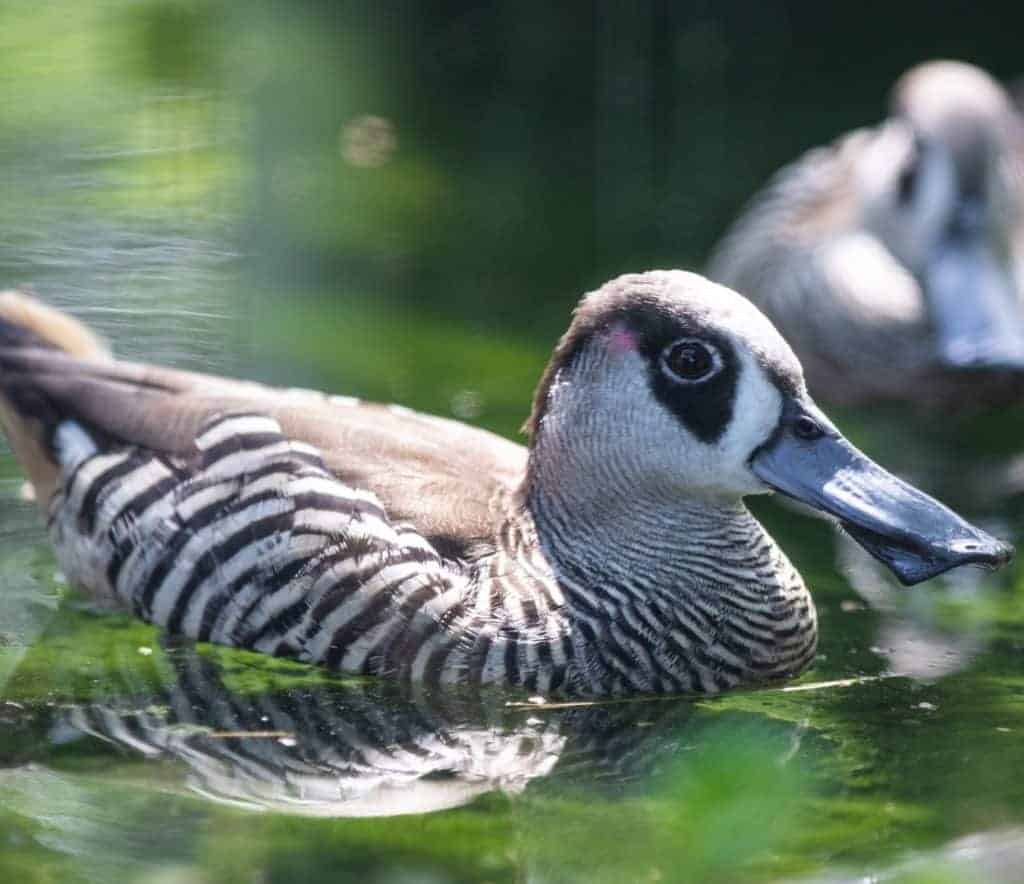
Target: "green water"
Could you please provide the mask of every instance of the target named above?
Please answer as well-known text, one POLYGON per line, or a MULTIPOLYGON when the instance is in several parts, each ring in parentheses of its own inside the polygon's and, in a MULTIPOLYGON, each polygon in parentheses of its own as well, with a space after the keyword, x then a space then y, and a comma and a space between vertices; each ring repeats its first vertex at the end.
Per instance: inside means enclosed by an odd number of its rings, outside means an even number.
MULTIPOLYGON (((975 863, 953 864, 947 844, 972 835, 995 854, 994 864, 1015 881, 1024 850, 1024 679, 1020 572, 900 592, 856 560, 846 564, 870 602, 837 573, 831 528, 772 508, 760 507, 815 591, 822 625, 821 653, 812 671, 787 688, 702 700, 677 699, 567 708, 536 707, 523 697, 399 696, 387 686, 341 678, 242 652, 170 645, 155 630, 122 615, 94 612, 64 591, 30 505, 15 501, 16 480, 5 480, 0 574, 3 581, 0 724, 0 870, 13 880, 66 881, 617 881, 772 880, 897 870, 896 880, 985 881, 975 863)), ((1023 539, 1020 499, 986 513, 1023 539)))
MULTIPOLYGON (((907 5, 888 42, 853 11, 803 17, 786 2, 751 5, 745 17, 709 4, 624 11, 603 3, 554 5, 548 10, 425 4, 235 3, 129 0, 44 4, 10 0, 0 7, 1 285, 26 285, 98 326, 124 355, 388 401, 464 419, 515 438, 546 356, 579 293, 619 270, 698 263, 724 223, 766 174, 807 145, 879 116, 885 84, 919 56, 972 54, 1005 76, 1015 72, 1019 31, 1005 18, 921 16, 907 5), (870 53, 871 70, 847 62, 870 53)), ((392 688, 228 650, 175 644, 121 614, 96 612, 65 586, 12 457, 0 452, 0 882, 617 882, 853 880, 1024 881, 1024 569, 965 573, 903 591, 823 523, 759 500, 756 509, 805 576, 818 604, 822 640, 815 667, 790 687, 718 697, 553 708, 519 696, 399 695, 392 688)), ((1002 536, 1024 544, 1024 410, 926 420, 896 411, 835 415, 857 444, 1002 536)))

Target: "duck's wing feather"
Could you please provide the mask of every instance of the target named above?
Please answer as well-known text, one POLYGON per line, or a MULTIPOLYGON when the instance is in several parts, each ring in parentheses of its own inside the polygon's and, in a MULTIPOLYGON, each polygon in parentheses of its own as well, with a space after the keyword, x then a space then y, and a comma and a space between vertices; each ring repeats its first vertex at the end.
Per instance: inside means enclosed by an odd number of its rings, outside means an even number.
POLYGON ((56 322, 29 299, 0 296, 0 420, 37 490, 62 571, 99 601, 126 607, 175 634, 317 662, 344 671, 393 675, 418 680, 460 679, 471 662, 478 674, 504 672, 487 661, 505 659, 505 646, 498 642, 463 648, 469 626, 488 615, 473 604, 474 557, 492 551, 503 508, 525 467, 524 449, 485 432, 442 419, 300 391, 286 391, 208 376, 115 361, 73 322, 56 322), (448 660, 456 646, 463 656, 448 660))
MULTIPOLYGON (((35 434, 44 445, 57 422, 72 418, 105 443, 137 446, 155 453, 187 457, 194 453, 198 434, 215 415, 242 412, 265 415, 277 422, 286 438, 316 448, 329 470, 347 485, 372 492, 381 500, 391 518, 410 523, 446 554, 457 555, 470 544, 493 534, 495 496, 513 490, 525 468, 525 449, 484 430, 396 407, 365 403, 308 391, 284 390, 207 375, 111 360, 103 355, 78 356, 31 339, 13 342, 0 339, 0 386, 6 406, 8 431, 35 434)), ((37 467, 31 477, 44 498, 54 490, 54 470, 37 467)))

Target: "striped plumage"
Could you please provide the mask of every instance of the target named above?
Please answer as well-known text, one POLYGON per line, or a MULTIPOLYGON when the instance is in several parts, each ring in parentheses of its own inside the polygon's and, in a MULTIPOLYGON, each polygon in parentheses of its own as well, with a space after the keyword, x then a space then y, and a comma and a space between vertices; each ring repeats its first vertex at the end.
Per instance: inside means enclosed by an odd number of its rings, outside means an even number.
MULTIPOLYGON (((791 421, 811 422, 830 451, 815 455, 814 470, 834 456, 859 457, 809 402, 796 360, 768 322, 742 298, 690 274, 668 272, 621 277, 584 300, 541 381, 530 422, 531 450, 451 421, 305 391, 290 391, 114 361, 74 326, 19 295, 0 301, 0 415, 39 495, 63 571, 75 584, 177 634, 417 684, 508 685, 545 693, 604 695, 637 692, 708 692, 797 674, 813 659, 817 635, 813 603, 799 575, 740 500, 786 478, 788 457, 791 421)), ((902 574, 912 582, 965 561, 1002 561, 1007 551, 916 492, 894 483, 885 493, 943 519, 940 547, 913 546, 932 553, 924 569, 902 574), (948 546, 960 536, 973 545, 968 552, 948 546)), ((893 529, 860 513, 870 543, 893 529)), ((891 545, 877 553, 899 571, 891 545)), ((844 508, 818 503, 843 517, 844 508)))
POLYGON ((692 508, 687 534, 652 552, 650 539, 667 533, 648 513, 636 513, 635 538, 625 538, 615 562, 590 562, 583 542, 568 540, 559 513, 545 514, 560 579, 555 578, 525 514, 509 514, 490 549, 477 552, 471 565, 443 558, 411 525, 391 521, 375 494, 338 482, 313 448, 285 437, 274 419, 248 412, 211 417, 196 436, 197 455, 189 462, 130 447, 103 453, 78 429, 63 428, 57 443, 64 453, 62 481, 50 507, 51 531, 62 566, 76 581, 174 634, 322 663, 332 668, 417 682, 468 684, 506 683, 545 693, 567 688, 589 693, 717 691, 740 682, 752 672, 765 679, 784 677, 803 668, 813 655, 816 638, 814 608, 798 575, 749 513, 692 508))
POLYGON ((775 175, 751 201, 716 248, 708 265, 710 277, 746 293, 778 326, 801 359, 812 389, 835 403, 894 399, 919 405, 960 406, 1018 398, 1024 390, 1024 122, 1001 87, 984 72, 960 63, 934 62, 910 70, 894 88, 892 115, 877 127, 849 132, 827 147, 814 148, 775 175))

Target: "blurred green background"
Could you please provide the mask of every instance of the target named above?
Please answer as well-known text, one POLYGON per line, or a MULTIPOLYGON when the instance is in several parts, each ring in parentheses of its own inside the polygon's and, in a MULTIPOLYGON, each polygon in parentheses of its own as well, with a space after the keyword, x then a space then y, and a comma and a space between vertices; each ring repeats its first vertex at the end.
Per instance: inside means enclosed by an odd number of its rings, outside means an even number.
MULTIPOLYGON (((1022 3, 618 2, 515 3, 118 0, 2 1, 0 21, 0 286, 25 286, 101 328, 122 355, 390 401, 458 417, 515 437, 546 356, 579 295, 617 273, 665 265, 696 268, 743 202, 779 165, 851 128, 881 119, 890 83, 912 63, 939 56, 968 59, 1009 80, 1024 72, 1022 3)), ((182 680, 151 627, 86 612, 66 590, 12 458, 0 454, 0 881, 309 882, 853 880, 868 874, 896 881, 1024 880, 1024 575, 966 576, 902 594, 819 523, 762 504, 758 510, 809 581, 822 614, 822 654, 802 684, 870 677, 841 688, 741 694, 692 704, 676 700, 657 714, 631 705, 614 727, 592 732, 561 710, 440 718, 453 734, 484 730, 505 753, 538 728, 561 741, 553 771, 516 784, 482 776, 479 797, 455 809, 383 819, 304 819, 273 810, 257 812, 204 797, 182 757, 150 756, 100 736, 72 737, 61 716, 115 701, 181 728, 169 696, 182 680)), ((870 453, 912 475, 1001 535, 1024 541, 1024 422, 1020 408, 964 423, 850 412, 841 421, 870 453)), ((237 652, 204 650, 226 674, 231 709, 256 711, 279 702, 355 705, 348 684, 237 652)), ((300 735, 298 752, 342 736, 300 735)), ((394 717, 419 721, 423 711, 397 706, 394 717)))
POLYGON ((697 267, 746 198, 781 164, 851 128, 880 120, 892 81, 911 64, 937 55, 969 59, 1008 79, 1023 71, 1020 4, 908 3, 873 6, 803 2, 508 3, 124 0, 41 3, 8 0, 0 8, 0 165, 4 190, 0 277, 72 306, 118 338, 123 351, 190 362, 245 360, 244 368, 273 380, 330 383, 349 393, 410 400, 436 410, 490 414, 490 423, 510 433, 524 414, 525 392, 579 295, 619 272, 666 266, 697 267), (493 379, 499 373, 516 377, 512 402, 493 379))

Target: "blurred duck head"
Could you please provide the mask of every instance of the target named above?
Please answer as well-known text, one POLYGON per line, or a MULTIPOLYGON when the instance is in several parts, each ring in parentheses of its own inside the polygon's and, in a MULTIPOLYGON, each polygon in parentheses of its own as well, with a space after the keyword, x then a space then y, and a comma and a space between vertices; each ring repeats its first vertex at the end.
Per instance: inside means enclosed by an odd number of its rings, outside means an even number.
POLYGON ((893 89, 891 115, 869 147, 860 166, 858 185, 865 197, 865 223, 916 278, 923 291, 936 342, 936 360, 949 370, 1024 371, 1024 283, 1019 252, 1024 241, 1024 123, 1004 89, 986 73, 968 64, 936 60, 916 67, 902 76, 893 89))

